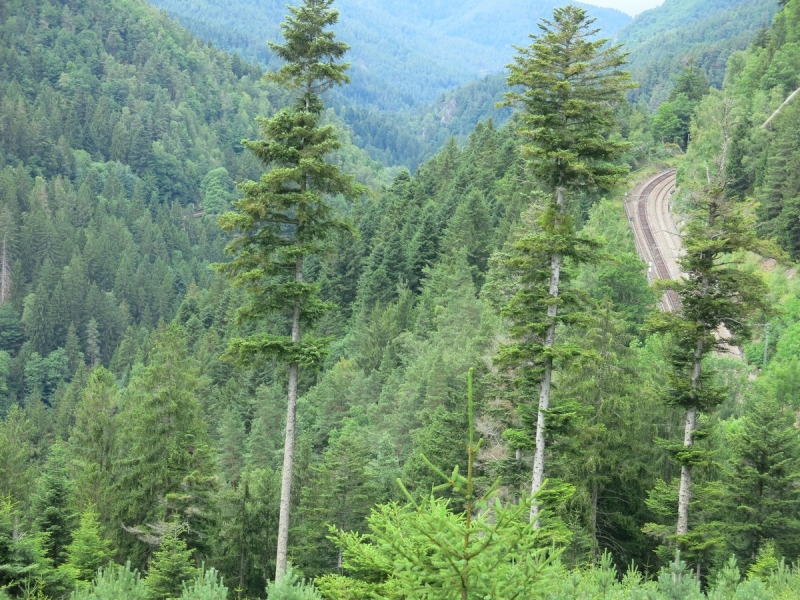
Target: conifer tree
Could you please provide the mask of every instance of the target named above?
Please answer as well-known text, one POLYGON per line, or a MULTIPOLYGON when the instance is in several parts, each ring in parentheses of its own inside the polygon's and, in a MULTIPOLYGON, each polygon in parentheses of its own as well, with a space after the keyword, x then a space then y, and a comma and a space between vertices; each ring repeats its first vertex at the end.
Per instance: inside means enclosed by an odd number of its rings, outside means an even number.
POLYGON ((724 487, 729 508, 726 521, 726 538, 737 556, 741 565, 751 565, 767 540, 772 540, 776 551, 789 562, 800 556, 800 491, 796 483, 800 474, 800 434, 795 426, 794 412, 772 399, 755 399, 744 417, 741 429, 734 434, 731 440, 732 455, 730 468, 724 487))
POLYGON ((371 509, 382 497, 374 479, 370 477, 369 462, 372 457, 368 441, 354 421, 344 421, 341 431, 333 431, 321 464, 312 466, 309 485, 303 489, 302 500, 299 510, 303 539, 296 556, 307 573, 312 574, 309 569, 319 572, 341 567, 341 556, 337 562, 336 554, 326 541, 327 525, 334 525, 339 531, 362 530, 371 509))
MULTIPOLYGON (((591 19, 584 10, 574 5, 554 10, 553 19, 538 24, 541 31, 527 48, 519 47, 508 80, 509 86, 520 86, 521 90, 507 93, 506 104, 521 106, 517 128, 523 143, 520 149, 530 173, 548 194, 532 231, 515 242, 509 265, 518 278, 519 290, 506 307, 505 314, 512 322, 511 334, 516 341, 500 350, 499 362, 519 368, 517 383, 528 392, 539 389, 532 491, 536 495, 544 482, 545 416, 549 407, 553 373, 558 364, 579 352, 577 347, 556 344, 556 326, 572 319, 566 309, 576 298, 562 286, 562 269, 566 261, 580 262, 590 259, 592 244, 576 235, 572 217, 574 200, 579 192, 610 188, 624 176, 626 169, 614 162, 628 145, 612 138, 617 126, 614 110, 624 102, 624 92, 631 87, 630 74, 619 69, 626 61, 618 46, 607 46, 608 39, 596 39, 591 19)), ((531 505, 531 520, 537 524, 538 503, 531 505)))
POLYGON ((119 409, 119 389, 112 373, 101 366, 93 370, 75 410, 75 420, 69 440, 69 454, 71 458, 71 474, 75 483, 74 492, 78 507, 95 506, 103 523, 109 524, 111 510, 109 499, 112 483, 112 471, 117 429, 115 416, 119 409))
POLYGON ((328 28, 338 21, 338 12, 331 8, 333 0, 306 0, 298 7, 289 7, 290 13, 282 27, 285 44, 270 44, 270 49, 287 64, 270 76, 296 94, 295 103, 268 119, 258 119, 264 139, 244 143, 269 170, 257 181, 249 181, 239 185, 243 198, 235 203, 237 210, 223 215, 219 222, 224 230, 239 233, 226 248, 235 259, 217 268, 231 276, 249 292, 249 303, 239 310, 239 319, 259 319, 274 313, 287 316, 290 327, 283 331, 232 340, 228 354, 244 361, 261 356, 274 356, 289 366, 280 523, 278 539, 276 578, 280 578, 286 567, 295 436, 295 417, 299 366, 312 366, 326 354, 326 340, 302 333, 301 326, 309 327, 328 307, 319 297, 318 286, 305 280, 304 264, 308 257, 321 254, 328 239, 335 233, 349 229, 336 215, 326 196, 338 194, 353 197, 363 192, 363 188, 323 158, 340 145, 333 127, 320 125, 323 107, 321 93, 350 81, 345 72, 350 65, 338 62, 348 49, 328 28))
POLYGON ((63 446, 57 443, 51 447, 49 457, 43 473, 39 481, 38 489, 33 499, 33 512, 36 516, 34 524, 38 531, 46 535, 43 544, 46 555, 56 567, 65 562, 67 555, 67 548, 70 543, 75 520, 69 505, 69 486, 66 469, 66 459, 63 446))
POLYGON ((148 573, 144 580, 148 600, 165 600, 173 598, 178 598, 185 582, 194 578, 198 574, 192 558, 192 552, 181 537, 185 527, 173 521, 168 527, 157 550, 150 561, 148 573))
POLYGON ((102 536, 98 516, 93 507, 89 505, 82 513, 79 525, 73 533, 72 540, 66 550, 66 561, 62 567, 72 580, 86 584, 92 581, 99 569, 107 565, 111 558, 111 543, 102 536))
POLYGON ((149 548, 134 543, 133 535, 148 543, 157 542, 163 525, 176 519, 189 525, 186 542, 202 556, 209 544, 208 533, 215 520, 211 495, 216 487, 215 471, 211 456, 206 425, 202 419, 198 398, 208 382, 200 376, 198 362, 188 356, 184 335, 179 326, 172 324, 155 336, 147 367, 142 368, 132 377, 124 398, 124 409, 117 415, 113 499, 119 545, 132 560, 144 561, 149 548))
POLYGON ((0 349, 14 354, 22 344, 24 337, 24 332, 22 323, 10 302, 0 305, 0 349))
POLYGON ((711 409, 723 400, 722 390, 711 380, 711 373, 703 369, 703 361, 712 351, 724 349, 726 344, 734 346, 741 340, 748 339, 750 319, 767 311, 764 283, 758 275, 741 270, 731 255, 740 251, 770 249, 757 239, 751 205, 728 199, 726 193, 726 164, 730 139, 731 117, 729 101, 718 94, 707 106, 707 114, 703 118, 710 126, 705 140, 695 140, 714 148, 714 159, 692 166, 694 191, 689 219, 682 231, 682 241, 685 253, 678 261, 685 276, 679 280, 666 283, 679 295, 681 306, 677 312, 661 312, 652 321, 651 330, 671 333, 672 340, 671 368, 668 403, 685 409, 685 424, 682 448, 673 457, 681 467, 676 533, 679 538, 689 531, 692 467, 705 459, 703 452, 693 447, 698 414, 711 409), (718 334, 724 326, 729 333, 728 340, 718 334))

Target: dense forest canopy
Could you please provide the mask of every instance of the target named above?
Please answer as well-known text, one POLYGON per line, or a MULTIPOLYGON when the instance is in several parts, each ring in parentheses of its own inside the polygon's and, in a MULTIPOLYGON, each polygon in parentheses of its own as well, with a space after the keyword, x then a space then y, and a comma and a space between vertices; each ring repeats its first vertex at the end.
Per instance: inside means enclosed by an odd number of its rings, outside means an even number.
MULTIPOLYGON (((353 46, 347 60, 352 63, 351 84, 331 93, 330 104, 354 132, 354 140, 375 159, 390 165, 402 165, 412 170, 440 149, 450 135, 455 134, 463 142, 478 120, 507 115, 493 108, 505 89, 505 77, 501 72, 513 53, 512 44, 524 44, 540 18, 549 14, 558 3, 550 0, 527 3, 479 0, 464 2, 409 2, 344 0, 339 7, 343 15, 336 31, 353 46)), ((271 70, 280 64, 263 41, 277 38, 286 2, 214 2, 203 0, 161 0, 152 3, 163 8, 198 36, 271 70)), ((587 6, 608 36, 631 20, 620 11, 587 6)))
MULTIPOLYGON (((628 81, 620 50, 596 41, 616 31, 575 7, 548 9, 542 30, 501 3, 472 2, 455 15, 452 2, 408 2, 388 20, 390 4, 304 1, 308 20, 323 15, 321 60, 310 61, 277 3, 204 5, 188 23, 198 35, 204 18, 232 37, 219 50, 140 0, 9 0, 0 4, 0 598, 95 600, 351 599, 796 598, 800 592, 800 438, 797 425, 800 337, 798 140, 800 0, 714 5, 739 15, 729 31, 706 19, 707 3, 672 0, 637 19, 644 55, 631 54, 631 72, 661 72, 658 111, 622 100, 628 81), (377 53, 366 37, 363 16, 374 15, 378 34, 401 18, 417 24, 406 35, 436 32, 430 41, 465 39, 497 49, 519 43, 509 81, 496 74, 446 93, 429 110, 393 113, 322 89, 359 73, 358 56, 373 56, 393 80, 402 29, 377 53), (683 239, 685 279, 670 285, 684 302, 681 311, 661 313, 621 204, 636 182, 668 166, 678 167, 679 188, 671 202, 683 239), (268 47, 226 20, 238 13, 267 24, 283 62, 244 52, 268 47), (682 22, 715 36, 648 47, 682 22), (287 403, 296 389, 293 467, 285 469, 287 403), (718 351, 717 325, 725 324, 745 359, 718 351), (569 46, 573 81, 565 87, 552 56, 569 46), (756 34, 749 16, 775 14, 772 24, 756 34), (694 52, 704 48, 727 65, 725 74, 694 52), (534 463, 544 472, 535 498, 529 497, 534 463), (549 405, 538 401, 549 368, 549 405), (281 529, 281 499, 292 519, 281 529)), ((461 76, 454 45, 425 67, 444 92, 461 76)), ((415 61, 431 49, 420 42, 408 52, 415 61)))
POLYGON ((672 91, 675 77, 690 60, 705 72, 713 85, 718 88, 722 85, 728 57, 735 51, 744 50, 769 24, 779 5, 771 0, 666 0, 660 6, 637 15, 633 22, 622 28, 615 38, 617 42, 624 43, 631 52, 629 63, 634 79, 641 85, 631 93, 631 100, 646 102, 654 111, 672 91))

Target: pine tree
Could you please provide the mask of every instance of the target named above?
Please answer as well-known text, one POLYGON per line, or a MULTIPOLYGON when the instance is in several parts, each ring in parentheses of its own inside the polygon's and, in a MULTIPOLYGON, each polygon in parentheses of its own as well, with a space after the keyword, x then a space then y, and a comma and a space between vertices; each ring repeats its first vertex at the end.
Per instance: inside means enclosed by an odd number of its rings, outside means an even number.
MULTIPOLYGON (((631 87, 629 74, 619 69, 625 62, 619 46, 607 46, 608 39, 593 39, 597 31, 584 10, 573 5, 554 10, 553 20, 543 20, 531 46, 517 49, 519 53, 510 68, 509 86, 521 86, 522 90, 506 93, 506 104, 522 106, 517 130, 523 142, 520 149, 527 162, 528 170, 549 193, 535 225, 535 232, 524 235, 515 243, 509 265, 519 279, 519 290, 504 311, 513 323, 511 332, 516 341, 501 350, 500 362, 520 367, 519 384, 529 391, 539 386, 532 492, 536 494, 544 482, 545 414, 549 407, 553 373, 557 365, 577 352, 577 348, 557 345, 555 336, 557 325, 571 318, 561 309, 573 304, 574 298, 562 286, 562 269, 565 261, 581 262, 589 258, 592 244, 576 235, 570 201, 578 192, 608 188, 620 180, 627 169, 614 162, 627 146, 609 137, 617 127, 614 109, 623 103, 625 91, 631 87)), ((538 504, 531 505, 531 520, 537 524, 538 504)))
POLYGON ((71 600, 149 600, 147 591, 137 569, 131 568, 130 561, 125 566, 117 565, 111 565, 100 569, 90 589, 86 587, 80 587, 71 594, 71 600))
POLYGON ((273 313, 291 314, 290 333, 260 334, 230 342, 229 354, 245 361, 260 356, 274 356, 288 364, 289 373, 280 523, 278 542, 276 578, 280 578, 286 567, 295 435, 295 418, 299 366, 316 364, 325 354, 326 340, 301 333, 301 325, 310 326, 328 308, 320 299, 316 285, 304 280, 304 263, 308 257, 320 254, 331 235, 347 229, 325 197, 332 194, 359 195, 364 189, 323 158, 340 145, 332 127, 319 125, 324 106, 320 94, 349 80, 345 72, 349 65, 337 62, 348 49, 347 45, 335 40, 334 33, 326 28, 337 23, 339 13, 331 8, 333 0, 306 0, 298 7, 290 7, 290 14, 282 27, 285 44, 270 44, 270 49, 287 64, 270 77, 296 93, 295 105, 280 111, 272 118, 258 120, 265 139, 244 143, 270 169, 259 181, 250 181, 238 185, 243 197, 236 205, 237 211, 226 213, 219 221, 224 231, 241 232, 226 248, 235 259, 218 267, 248 291, 250 302, 239 310, 239 319, 259 319, 273 313))

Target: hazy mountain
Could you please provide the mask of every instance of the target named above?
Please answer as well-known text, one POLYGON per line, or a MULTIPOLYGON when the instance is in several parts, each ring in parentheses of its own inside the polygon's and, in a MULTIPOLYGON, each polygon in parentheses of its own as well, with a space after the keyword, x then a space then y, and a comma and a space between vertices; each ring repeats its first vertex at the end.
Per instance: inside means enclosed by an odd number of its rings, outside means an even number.
MULTIPOLYGON (((353 83, 343 92, 349 102, 359 105, 394 110, 434 101, 443 92, 485 74, 501 70, 514 54, 512 44, 527 44, 527 34, 535 31, 538 20, 552 14, 553 8, 562 4, 559 0, 540 0, 524 3, 512 0, 469 0, 465 2, 408 0, 339 0, 340 21, 336 28, 337 35, 353 47, 347 58, 353 65, 351 72, 353 83)), ((153 0, 153 4, 165 9, 193 32, 221 47, 268 67, 272 66, 273 59, 265 41, 280 39, 280 25, 286 13, 286 0, 153 0)), ((620 11, 588 6, 605 35, 612 35, 632 19, 620 11)))

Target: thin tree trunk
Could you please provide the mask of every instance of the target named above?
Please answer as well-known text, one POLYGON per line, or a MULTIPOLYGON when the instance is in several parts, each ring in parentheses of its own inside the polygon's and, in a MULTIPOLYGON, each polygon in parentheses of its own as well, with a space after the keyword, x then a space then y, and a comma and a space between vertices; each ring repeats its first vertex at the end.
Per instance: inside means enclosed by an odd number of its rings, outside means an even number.
MULTIPOLYGON (((545 439, 545 413, 549 407, 553 368, 552 356, 548 356, 545 360, 538 407, 536 434, 536 439, 531 492, 534 496, 540 489, 544 480, 545 439)), ((551 269, 549 293, 554 300, 558 298, 561 266, 563 258, 560 253, 554 253, 551 257, 551 269)), ((544 346, 547 350, 554 345, 555 337, 555 317, 557 316, 558 304, 554 302, 548 306, 547 315, 551 322, 546 332, 544 346)), ((556 189, 556 198, 559 214, 563 212, 565 201, 565 190, 562 186, 556 189)), ((539 528, 538 513, 540 508, 536 502, 532 502, 530 514, 530 519, 535 529, 539 528)))
POLYGON ((593 547, 592 547, 593 561, 597 559, 598 542, 597 539, 597 510, 599 491, 599 487, 597 483, 592 484, 591 501, 591 526, 593 547))
MULTIPOLYGON (((275 580, 279 581, 287 569, 289 522, 291 503, 291 490, 293 470, 298 373, 298 362, 291 362, 289 366, 288 396, 285 435, 278 533, 277 548, 276 571, 275 580)), ((300 322, 301 306, 299 298, 295 303, 292 325, 292 342, 295 347, 300 343, 300 322)), ((295 280, 299 282, 303 281, 303 256, 298 256, 296 260, 296 267, 295 280)))
MULTIPOLYGON (((676 533, 680 535, 688 533, 689 504, 691 499, 691 478, 692 474, 690 465, 681 465, 681 478, 679 490, 678 517, 676 533)), ((689 448, 693 446, 693 434, 696 427, 697 406, 688 407, 686 414, 684 438, 684 448, 689 448)), ((696 390, 699 385, 703 347, 703 340, 698 340, 696 346, 691 381, 692 390, 696 390)))
POLYGON ((786 99, 770 116, 761 126, 762 129, 766 129, 769 124, 783 109, 787 105, 800 93, 800 88, 791 93, 786 99))
POLYGON ((11 284, 9 263, 8 256, 7 241, 5 235, 2 241, 2 247, 0 250, 0 305, 4 303, 10 299, 10 292, 11 284))

